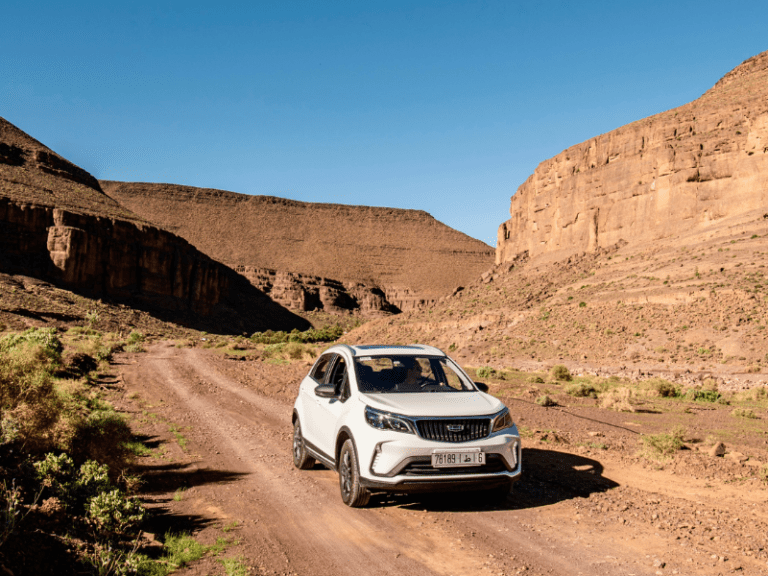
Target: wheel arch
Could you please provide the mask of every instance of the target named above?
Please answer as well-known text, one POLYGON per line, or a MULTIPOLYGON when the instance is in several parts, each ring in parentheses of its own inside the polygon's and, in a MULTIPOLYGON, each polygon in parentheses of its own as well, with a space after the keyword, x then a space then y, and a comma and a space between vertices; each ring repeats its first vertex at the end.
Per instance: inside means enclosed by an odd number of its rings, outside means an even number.
POLYGON ((356 445, 351 430, 347 426, 343 426, 339 431, 336 441, 334 451, 334 458, 338 468, 339 458, 342 446, 347 439, 353 440, 352 441, 355 451, 357 451, 356 445))

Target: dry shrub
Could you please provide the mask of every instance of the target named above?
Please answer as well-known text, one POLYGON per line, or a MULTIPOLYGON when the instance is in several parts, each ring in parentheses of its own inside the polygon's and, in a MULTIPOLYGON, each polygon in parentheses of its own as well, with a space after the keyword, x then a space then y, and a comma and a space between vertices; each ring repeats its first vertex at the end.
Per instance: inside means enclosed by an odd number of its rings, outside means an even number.
POLYGON ((673 398, 679 396, 679 390, 673 383, 661 378, 651 378, 645 381, 645 384, 657 392, 659 396, 664 397, 673 398))
POLYGON ((266 359, 283 360, 300 360, 305 357, 313 357, 313 351, 310 345, 304 344, 297 342, 290 342, 286 343, 266 345, 262 353, 262 357, 266 359))
POLYGON ((713 378, 706 378, 703 383, 702 389, 706 390, 713 391, 718 391, 718 385, 717 381, 713 378))
POLYGON ((731 412, 732 416, 741 418, 752 419, 757 419, 758 417, 755 412, 751 409, 745 408, 736 408, 731 412))
POLYGON ((61 345, 43 341, 48 334, 38 339, 34 333, 28 338, 24 338, 30 331, 21 335, 13 334, 0 339, 0 410, 3 414, 3 436, 0 443, 11 443, 17 441, 34 450, 44 448, 52 442, 54 434, 54 427, 60 415, 61 404, 54 386, 53 372, 58 366, 61 355, 61 345))
POLYGON ((682 448, 684 443, 685 430, 681 427, 677 427, 668 433, 662 433, 651 435, 641 435, 641 440, 646 449, 646 454, 652 457, 669 457, 682 448))
POLYGON ((768 400, 768 387, 761 386, 759 387, 752 388, 737 395, 739 399, 750 401, 759 402, 766 400, 768 400))
POLYGON ((635 396, 633 390, 627 387, 621 387, 619 388, 613 389, 601 395, 601 407, 607 409, 623 412, 635 412, 634 402, 635 396))
POLYGON ((550 371, 550 375, 554 380, 563 381, 572 381, 572 376, 569 370, 565 365, 560 364, 552 367, 550 371))
POLYGON ((547 395, 544 395, 539 397, 535 400, 536 404, 546 407, 557 406, 557 402, 547 395))
POLYGON ((570 395, 576 397, 590 397, 597 398, 597 389, 593 385, 584 383, 576 383, 566 387, 565 392, 570 395))

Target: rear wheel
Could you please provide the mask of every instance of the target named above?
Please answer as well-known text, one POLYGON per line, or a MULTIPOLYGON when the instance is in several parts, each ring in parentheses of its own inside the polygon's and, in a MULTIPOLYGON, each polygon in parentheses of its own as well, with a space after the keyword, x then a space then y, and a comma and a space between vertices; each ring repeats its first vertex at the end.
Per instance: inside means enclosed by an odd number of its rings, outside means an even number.
POLYGON ((361 485, 358 460, 354 444, 351 439, 347 439, 344 443, 341 449, 339 459, 339 476, 341 496, 344 503, 351 507, 363 507, 368 503, 371 495, 369 491, 361 485))
POLYGON ((302 433, 299 419, 297 417, 294 423, 293 443, 292 448, 294 465, 300 469, 309 469, 313 467, 316 460, 308 454, 306 448, 302 433))

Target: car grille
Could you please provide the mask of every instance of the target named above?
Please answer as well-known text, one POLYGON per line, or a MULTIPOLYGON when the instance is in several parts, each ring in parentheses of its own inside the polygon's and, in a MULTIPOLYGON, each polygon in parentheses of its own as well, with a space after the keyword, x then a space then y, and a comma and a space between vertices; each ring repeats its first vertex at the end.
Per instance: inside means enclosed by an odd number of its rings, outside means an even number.
POLYGON ((444 475, 452 476, 457 475, 480 474, 487 474, 508 471, 502 457, 497 454, 487 454, 487 464, 480 466, 445 468, 433 468, 431 464, 431 458, 429 457, 412 461, 398 473, 409 476, 444 475))
POLYGON ((481 419, 442 419, 434 420, 430 419, 418 420, 417 424, 419 435, 423 438, 436 441, 457 443, 470 441, 484 438, 489 435, 490 419, 488 418, 481 419))

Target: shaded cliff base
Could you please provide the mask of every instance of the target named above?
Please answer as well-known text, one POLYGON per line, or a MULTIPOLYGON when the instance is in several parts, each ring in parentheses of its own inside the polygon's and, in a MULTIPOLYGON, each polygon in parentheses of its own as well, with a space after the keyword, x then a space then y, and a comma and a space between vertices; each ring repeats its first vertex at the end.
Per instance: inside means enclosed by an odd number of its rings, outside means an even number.
MULTIPOLYGON (((139 331, 150 337, 175 338, 198 337, 201 332, 225 335, 251 335, 252 331, 234 329, 243 327, 242 319, 237 319, 238 310, 225 308, 208 318, 200 318, 194 315, 155 309, 142 309, 107 298, 97 298, 77 293, 49 282, 31 276, 0 273, 0 330, 23 330, 35 327, 54 327, 63 330, 76 326, 90 327, 102 332, 114 332, 124 336, 135 330, 139 331)), ((329 324, 335 316, 315 314, 311 320, 297 316, 292 325, 301 329, 329 324)), ((258 331, 270 328, 258 324, 258 331)), ((349 321, 350 326, 358 324, 349 321)))
POLYGON ((466 364, 502 368, 541 369, 562 362, 575 371, 640 378, 651 374, 683 382, 698 383, 713 376, 723 386, 749 386, 768 382, 768 216, 758 211, 730 223, 722 221, 718 229, 635 246, 620 243, 592 254, 579 254, 563 262, 543 263, 523 258, 496 267, 482 278, 426 311, 419 311, 370 322, 346 336, 350 342, 427 342, 446 350, 466 364))

